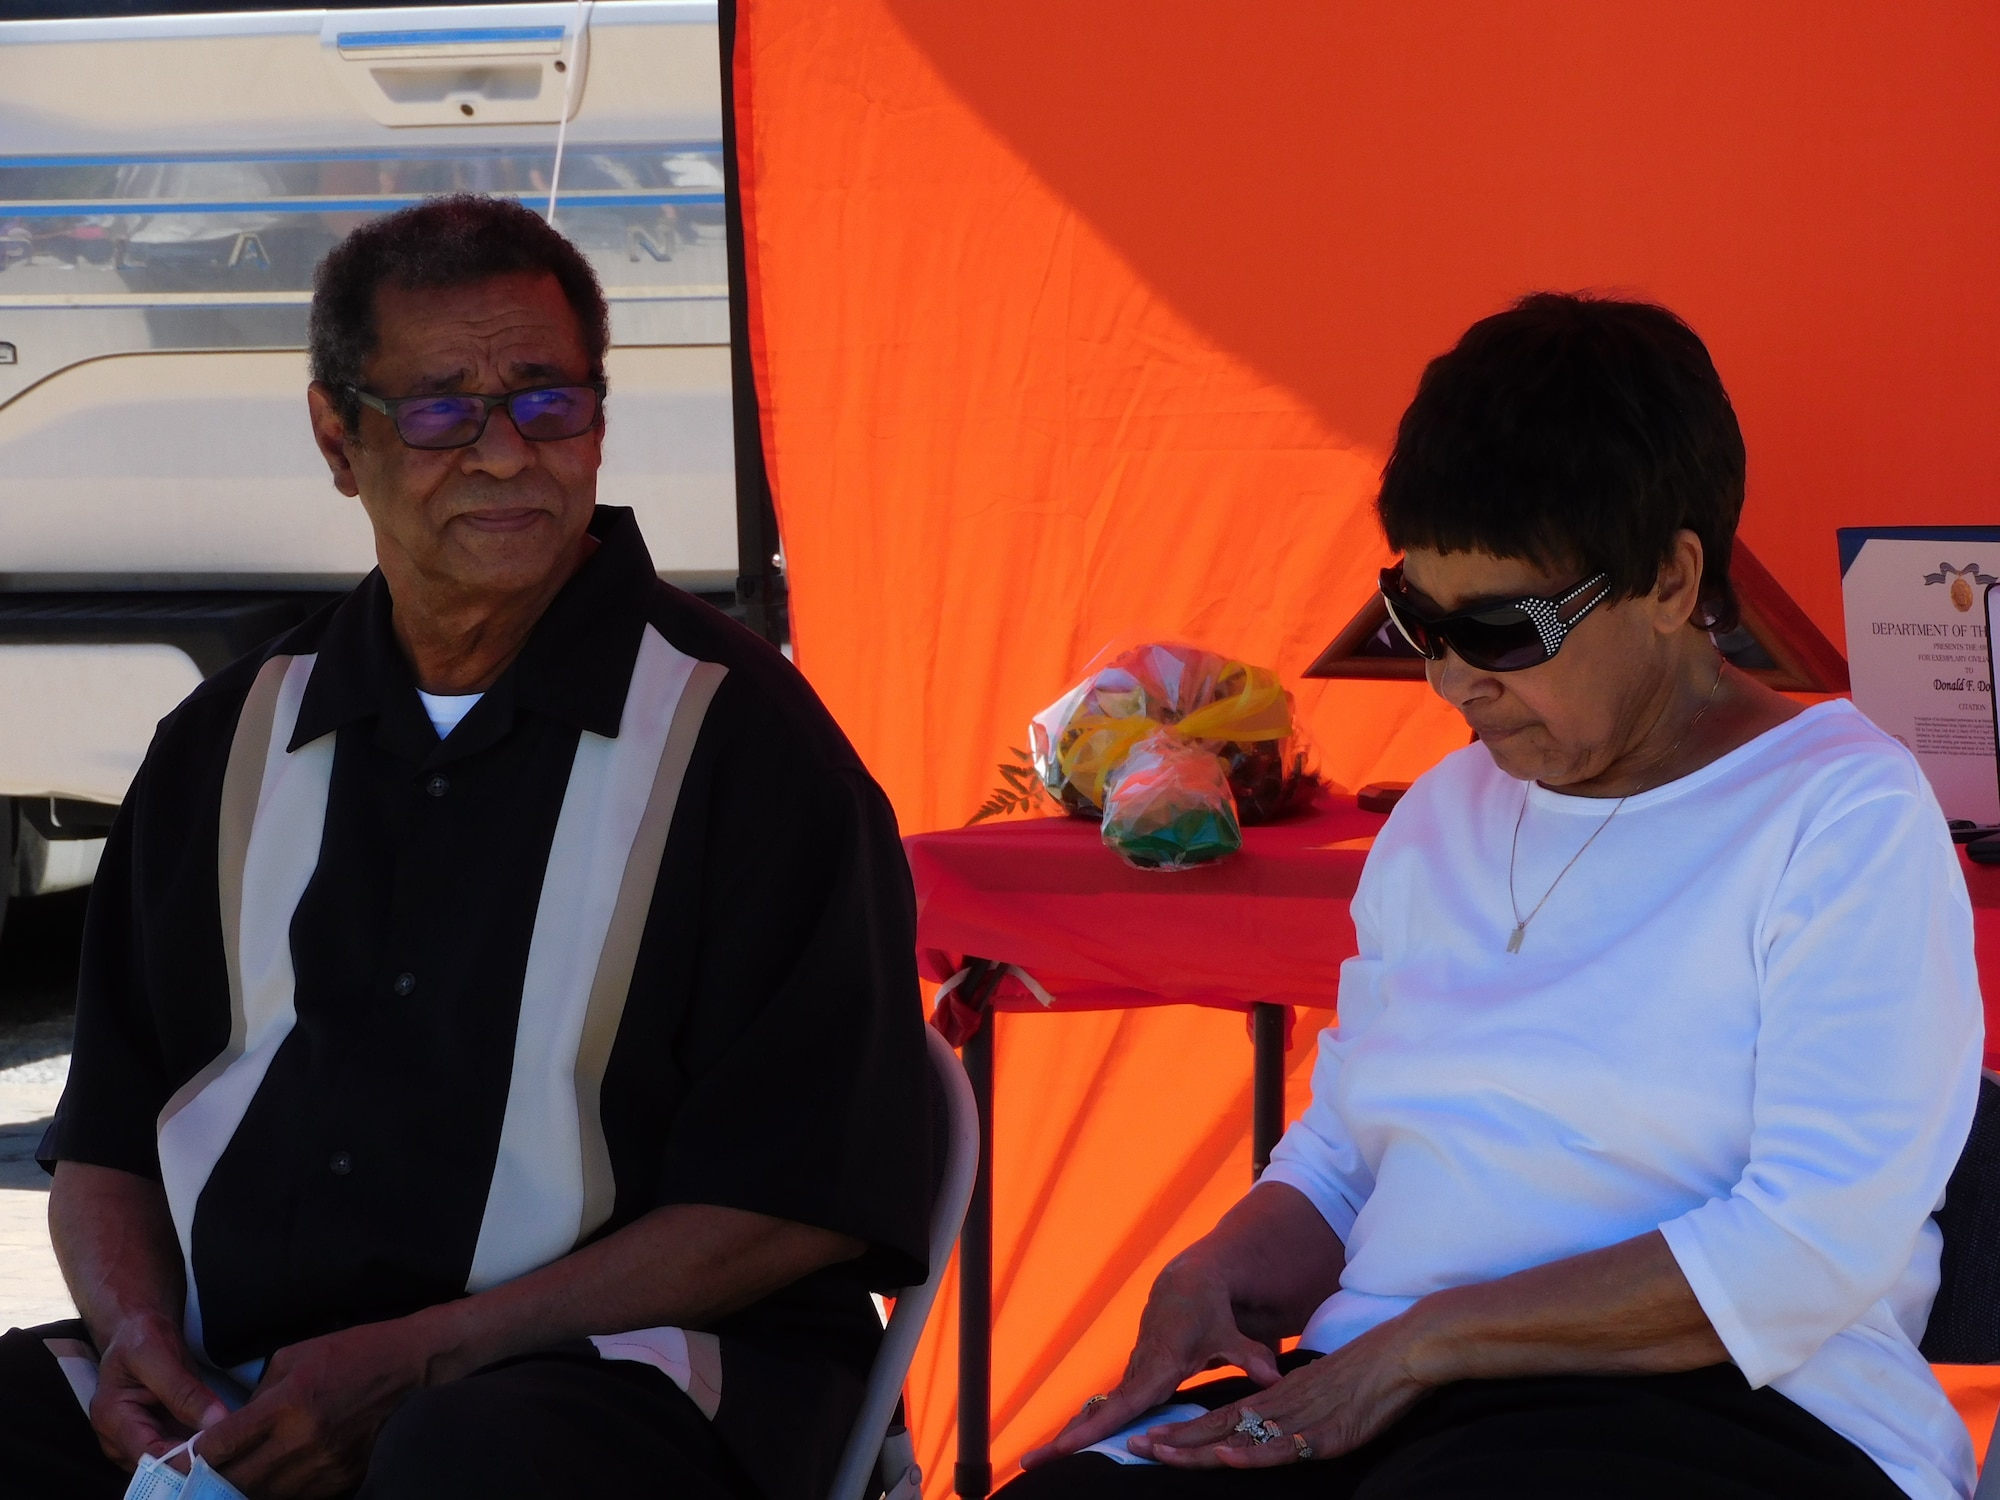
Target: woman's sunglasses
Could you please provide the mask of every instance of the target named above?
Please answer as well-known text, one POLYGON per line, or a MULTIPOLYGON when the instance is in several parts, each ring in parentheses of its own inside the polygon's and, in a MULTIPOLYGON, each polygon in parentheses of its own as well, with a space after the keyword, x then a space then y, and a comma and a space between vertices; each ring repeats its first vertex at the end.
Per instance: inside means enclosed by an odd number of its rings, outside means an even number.
POLYGON ((1477 671, 1512 672, 1539 665, 1553 658, 1570 632, 1610 593, 1608 573, 1595 574, 1556 599, 1532 597, 1490 603, 1440 616, 1425 616, 1411 602, 1401 563, 1382 570, 1378 583, 1390 618, 1404 638, 1425 660, 1442 661, 1447 647, 1477 671), (1591 597, 1570 615, 1564 612, 1587 593, 1591 597))
POLYGON ((596 424, 607 387, 599 382, 579 385, 557 385, 521 390, 495 396, 465 393, 385 398, 351 385, 345 388, 362 404, 389 417, 406 446, 427 451, 470 446, 481 438, 494 409, 503 407, 522 438, 535 442, 556 441, 579 436, 596 424))

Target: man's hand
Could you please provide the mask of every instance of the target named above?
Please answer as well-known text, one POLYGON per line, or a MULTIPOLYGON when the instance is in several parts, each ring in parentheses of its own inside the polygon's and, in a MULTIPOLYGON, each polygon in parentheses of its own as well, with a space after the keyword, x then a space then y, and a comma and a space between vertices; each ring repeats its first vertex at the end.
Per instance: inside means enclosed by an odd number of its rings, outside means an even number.
POLYGON ((291 1346, 275 1354, 251 1401, 201 1438, 199 1454, 254 1500, 310 1500, 351 1491, 363 1477, 377 1433, 403 1397, 420 1386, 462 1378, 491 1363, 597 1332, 667 1325, 703 1327, 824 1266, 853 1259, 864 1245, 838 1233, 729 1207, 674 1204, 657 1209, 602 1239, 502 1285, 395 1320, 361 1326, 291 1346))
POLYGON ((225 1413, 226 1407, 201 1380, 181 1329, 184 1294, 182 1262, 164 1190, 157 1181, 107 1167, 63 1160, 51 1186, 49 1213, 51 1238, 69 1290, 100 1351, 99 1386, 90 1408, 90 1420, 108 1457, 129 1471, 145 1453, 158 1455, 225 1413))
POLYGON ((596 1332, 667 1325, 704 1327, 823 1267, 854 1259, 866 1247, 848 1235, 739 1209, 697 1204, 668 1205, 556 1261, 489 1290, 388 1322, 365 1325, 291 1346, 274 1355, 252 1400, 232 1416, 200 1380, 179 1328, 184 1292, 182 1262, 161 1184, 120 1170, 64 1160, 58 1167, 50 1198, 51 1233, 70 1291, 103 1354, 91 1418, 106 1452, 127 1469, 202 1429, 199 1454, 255 1500, 303 1500, 350 1491, 363 1477, 376 1434, 404 1395, 421 1385, 460 1378, 492 1362, 596 1332))
POLYGON ((1154 1283, 1124 1376, 1106 1400, 1086 1407, 1049 1443, 1024 1455, 1023 1468, 1032 1468, 1052 1458, 1077 1452, 1117 1431, 1145 1411, 1164 1402, 1186 1378, 1203 1370, 1225 1365, 1238 1365, 1263 1386, 1280 1380, 1273 1350, 1239 1329, 1226 1280, 1212 1268, 1199 1261, 1171 1263, 1154 1283))
POLYGON ((89 1417, 105 1454, 127 1471, 133 1469, 142 1455, 165 1453, 195 1431, 224 1419, 226 1407, 200 1378, 179 1327, 162 1315, 135 1315, 120 1324, 101 1353, 97 1390, 90 1407, 89 1417))
POLYGON ((419 1319, 409 1318, 361 1326, 286 1347, 273 1356, 251 1400, 235 1413, 221 1418, 201 1437, 197 1451, 213 1467, 253 1500, 309 1500, 351 1492, 363 1479, 377 1434, 402 1397, 425 1382, 429 1352, 419 1319))

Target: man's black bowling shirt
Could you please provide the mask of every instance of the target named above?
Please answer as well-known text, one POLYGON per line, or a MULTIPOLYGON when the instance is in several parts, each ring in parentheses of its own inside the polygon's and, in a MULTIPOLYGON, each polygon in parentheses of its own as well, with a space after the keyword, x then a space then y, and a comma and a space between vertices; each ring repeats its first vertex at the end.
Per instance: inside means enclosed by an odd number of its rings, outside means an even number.
POLYGON ((515 663, 440 742, 392 634, 389 593, 379 573, 308 623, 206 682, 163 722, 109 839, 88 914, 72 1072, 41 1156, 117 1168, 163 1181, 189 1273, 187 1328, 199 1353, 252 1382, 274 1350, 314 1335, 400 1315, 512 1279, 666 1204, 726 1205, 836 1230, 869 1244, 863 1261, 820 1273, 709 1330, 605 1330, 596 1354, 656 1364, 694 1397, 731 1442, 769 1494, 794 1490, 830 1470, 880 1329, 867 1294, 923 1279, 932 1170, 930 1090, 914 970, 913 896, 891 809, 811 690, 780 655, 706 606, 658 581, 630 511, 600 508, 591 527, 601 543, 552 604, 515 663))

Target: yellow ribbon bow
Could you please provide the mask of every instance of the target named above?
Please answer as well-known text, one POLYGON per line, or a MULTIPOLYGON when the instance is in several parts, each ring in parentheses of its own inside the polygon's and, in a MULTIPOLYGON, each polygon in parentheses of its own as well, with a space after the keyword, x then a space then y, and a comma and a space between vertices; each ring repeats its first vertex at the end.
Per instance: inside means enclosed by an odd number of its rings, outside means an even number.
POLYGON ((1216 673, 1213 701, 1170 724, 1142 714, 1115 717, 1088 713, 1071 720, 1057 754, 1064 777, 1095 806, 1103 807, 1106 780, 1138 742, 1159 731, 1190 741, 1235 742, 1277 740, 1293 732, 1292 699, 1273 671, 1227 660, 1216 673))

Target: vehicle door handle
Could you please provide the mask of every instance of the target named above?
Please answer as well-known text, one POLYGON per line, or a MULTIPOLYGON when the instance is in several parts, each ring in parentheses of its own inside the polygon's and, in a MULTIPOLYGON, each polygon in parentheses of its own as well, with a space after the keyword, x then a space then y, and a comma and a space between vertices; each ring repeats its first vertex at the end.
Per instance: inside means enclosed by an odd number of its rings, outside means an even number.
POLYGON ((370 119, 392 126, 558 123, 567 98, 572 119, 582 100, 588 57, 588 30, 573 36, 564 24, 421 25, 408 13, 327 12, 321 34, 322 53, 370 119))

